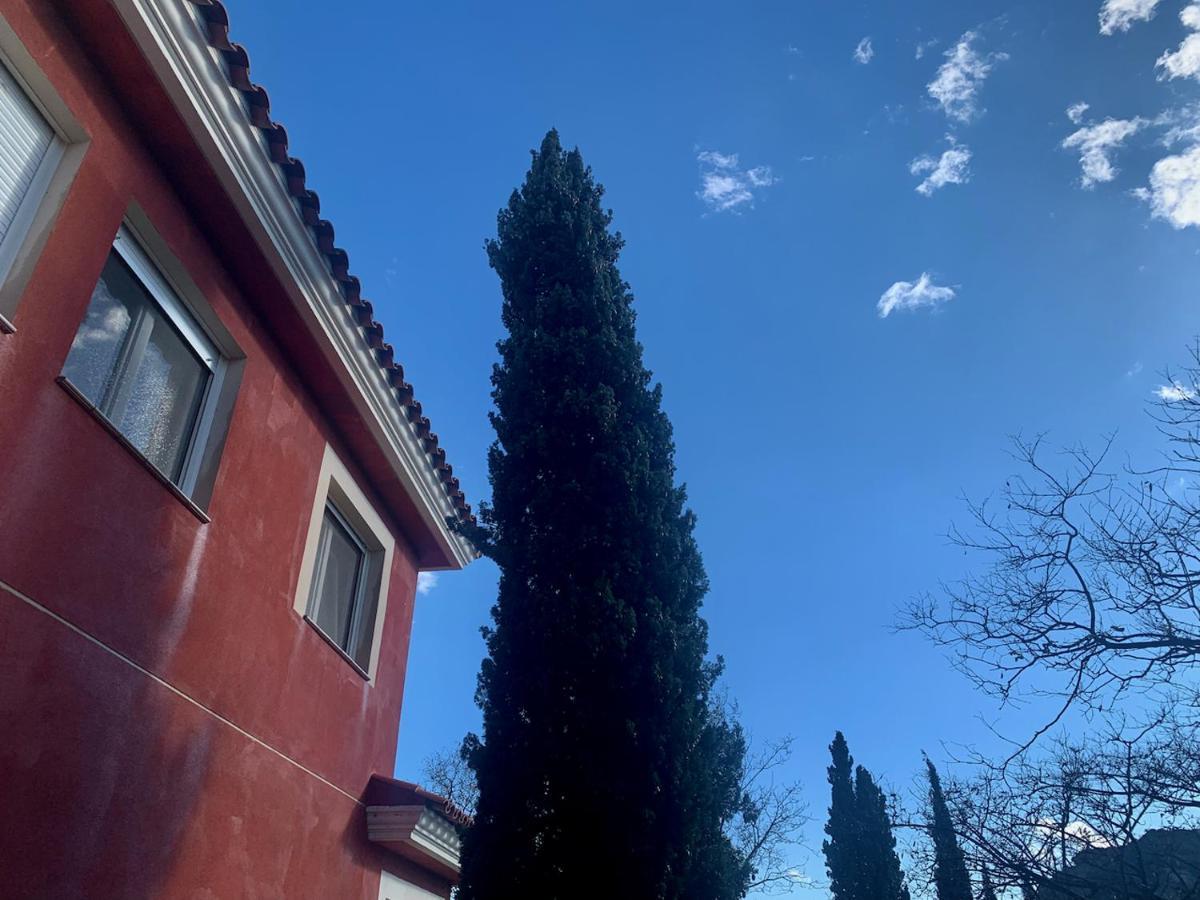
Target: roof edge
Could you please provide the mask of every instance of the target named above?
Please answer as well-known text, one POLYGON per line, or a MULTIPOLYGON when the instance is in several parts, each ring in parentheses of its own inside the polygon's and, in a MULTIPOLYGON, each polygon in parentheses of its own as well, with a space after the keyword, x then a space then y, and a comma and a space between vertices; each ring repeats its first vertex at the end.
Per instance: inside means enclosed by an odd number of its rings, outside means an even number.
POLYGON ((452 568, 463 568, 478 554, 450 523, 475 520, 437 438, 377 321, 371 303, 362 297, 359 280, 348 272, 349 254, 334 245, 333 225, 320 217, 318 196, 306 186, 303 163, 287 155, 287 132, 270 118, 266 91, 248 81, 249 62, 244 50, 228 40, 228 17, 218 0, 110 0, 150 64, 288 295, 302 322, 341 381, 372 436, 452 568))
POLYGON ((368 839, 374 843, 410 860, 423 868, 457 883, 459 873, 463 833, 472 823, 471 817, 448 800, 413 783, 377 774, 371 776, 362 800, 366 810, 368 839))

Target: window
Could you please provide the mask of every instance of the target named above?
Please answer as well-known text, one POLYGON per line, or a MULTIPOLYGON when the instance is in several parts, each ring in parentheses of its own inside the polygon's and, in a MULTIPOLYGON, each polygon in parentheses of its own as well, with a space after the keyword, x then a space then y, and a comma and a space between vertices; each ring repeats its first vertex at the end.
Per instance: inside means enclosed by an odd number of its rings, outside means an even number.
POLYGON ((5 64, 0 63, 0 264, 6 268, 31 221, 40 195, 45 191, 54 167, 62 153, 62 144, 53 128, 5 64))
POLYGON ((0 333, 13 333, 18 308, 89 144, 89 136, 1 13, 0 18, 0 333))
POLYGON ((228 365, 216 345, 125 227, 121 228, 71 346, 63 370, 63 379, 160 474, 189 496, 197 485, 228 365))
POLYGON ((364 672, 368 671, 375 628, 376 604, 380 586, 382 551, 373 551, 355 531, 333 503, 327 502, 322 519, 307 614, 317 627, 364 672))
POLYGON ((374 679, 378 663, 395 543, 393 535, 331 446, 327 444, 318 474, 313 506, 293 604, 294 610, 326 639, 369 683, 374 679))

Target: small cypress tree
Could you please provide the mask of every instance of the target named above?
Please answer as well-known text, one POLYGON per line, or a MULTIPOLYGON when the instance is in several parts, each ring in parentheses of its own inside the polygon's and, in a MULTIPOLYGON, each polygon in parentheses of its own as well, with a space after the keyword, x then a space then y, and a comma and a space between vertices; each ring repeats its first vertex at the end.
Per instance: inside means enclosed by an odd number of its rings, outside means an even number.
POLYGON ((827 838, 823 843, 831 894, 837 900, 857 900, 862 896, 858 840, 858 829, 853 782, 853 761, 843 734, 839 730, 829 748, 833 762, 827 770, 831 793, 829 815, 825 828, 827 838))
POLYGON ((909 894, 895 849, 895 840, 885 798, 868 770, 860 765, 855 768, 843 735, 838 731, 830 748, 832 763, 828 770, 828 779, 831 786, 831 802, 823 847, 834 900, 908 900, 909 894))
POLYGON ((887 809, 886 798, 869 771, 860 765, 856 768, 855 789, 855 802, 860 833, 863 880, 863 891, 860 900, 910 900, 897 852, 891 819, 887 809))
POLYGON ((934 876, 938 900, 973 900, 969 875, 941 784, 939 775, 932 761, 926 758, 931 814, 929 832, 935 849, 934 876))
POLYGON ((739 728, 718 714, 710 693, 721 668, 707 661, 707 628, 698 611, 708 586, 683 488, 676 485, 671 428, 636 338, 631 292, 616 268, 622 240, 601 205, 602 193, 577 149, 566 153, 552 130, 535 153, 524 184, 498 216, 498 237, 487 244, 488 259, 501 281, 505 329, 492 379, 496 440, 488 455, 493 504, 481 510, 482 527, 471 536, 501 571, 477 691, 485 732, 469 753, 479 786, 477 814, 463 847, 461 900, 520 897, 735 898, 745 893, 749 870, 724 831, 743 803, 738 782, 746 745, 739 728))

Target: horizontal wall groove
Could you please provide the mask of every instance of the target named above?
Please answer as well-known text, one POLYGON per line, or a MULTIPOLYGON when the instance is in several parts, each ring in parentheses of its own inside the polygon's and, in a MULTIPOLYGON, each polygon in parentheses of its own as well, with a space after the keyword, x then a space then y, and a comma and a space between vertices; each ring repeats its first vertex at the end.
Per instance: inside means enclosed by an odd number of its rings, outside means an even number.
POLYGON ((225 716, 198 700, 70 621, 4 581, 0 579, 0 589, 37 612, 49 618, 102 650, 135 671, 154 682, 255 744, 265 749, 290 765, 335 791, 358 806, 363 806, 359 799, 334 783, 243 728, 225 716))

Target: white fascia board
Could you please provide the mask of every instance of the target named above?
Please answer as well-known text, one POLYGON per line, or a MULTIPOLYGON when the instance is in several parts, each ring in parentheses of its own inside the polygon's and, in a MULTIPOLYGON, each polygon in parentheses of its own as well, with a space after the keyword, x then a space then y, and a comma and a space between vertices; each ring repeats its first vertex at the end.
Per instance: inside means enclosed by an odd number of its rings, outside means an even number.
POLYGON ((270 158, 259 129, 250 123, 240 94, 228 81, 223 62, 206 40, 188 0, 110 0, 152 66, 197 143, 211 165, 307 327, 351 395, 357 409, 429 528, 457 568, 467 565, 476 555, 467 541, 447 528, 446 519, 456 513, 417 433, 377 361, 309 229, 302 220, 277 165, 270 158))
POLYGON ((367 806, 368 839, 386 846, 404 844, 428 858, 455 872, 460 871, 461 835, 458 827, 447 817, 425 805, 410 806, 367 806))

